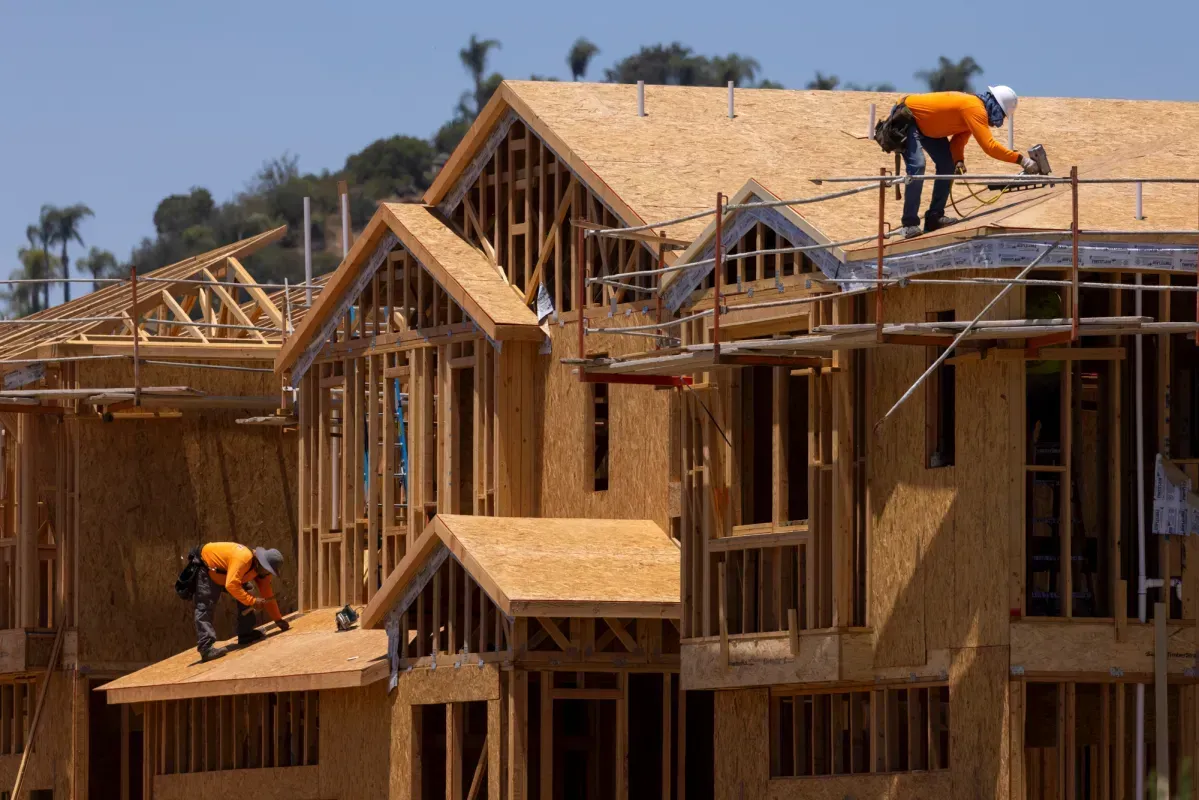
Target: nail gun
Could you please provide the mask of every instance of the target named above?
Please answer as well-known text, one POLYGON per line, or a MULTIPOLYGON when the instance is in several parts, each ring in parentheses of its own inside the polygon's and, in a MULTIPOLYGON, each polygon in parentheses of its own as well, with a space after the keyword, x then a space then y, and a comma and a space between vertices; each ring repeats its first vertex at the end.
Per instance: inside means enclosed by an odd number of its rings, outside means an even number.
MULTIPOLYGON (((1045 149, 1040 143, 1029 148, 1028 155, 1037 165, 1039 175, 1050 175, 1052 171, 1045 149)), ((990 190, 1011 192, 1030 189, 1043 188, 1050 184, 1044 183, 1022 182, 1009 182, 990 184, 986 187, 990 190)))

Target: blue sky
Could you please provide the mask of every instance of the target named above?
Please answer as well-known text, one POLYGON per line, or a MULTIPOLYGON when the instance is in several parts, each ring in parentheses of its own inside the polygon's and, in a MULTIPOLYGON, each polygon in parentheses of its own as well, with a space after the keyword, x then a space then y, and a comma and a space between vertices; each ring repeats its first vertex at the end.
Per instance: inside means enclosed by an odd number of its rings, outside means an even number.
POLYGON ((336 3, 209 0, 203 3, 0 0, 0 274, 8 274, 42 203, 87 202, 97 213, 83 228, 85 240, 126 258, 138 240, 153 233, 152 214, 159 199, 199 184, 224 201, 240 190, 263 161, 287 151, 299 156, 301 170, 338 169, 348 154, 381 137, 398 133, 427 136, 445 120, 468 81, 456 54, 471 33, 502 40, 492 67, 509 77, 526 78, 533 73, 569 78, 564 56, 575 38, 584 34, 602 48, 589 76, 600 80, 603 67, 649 43, 677 40, 704 54, 736 52, 759 59, 764 76, 798 89, 818 70, 858 83, 889 81, 903 91, 921 88, 913 73, 936 63, 938 57, 972 55, 986 70, 980 82, 1006 82, 1023 94, 1199 100, 1195 48, 1199 3, 1144 0, 1134 5, 1113 0, 1024 3, 805 3, 759 0, 755 3, 673 2, 426 2, 363 0, 336 3))

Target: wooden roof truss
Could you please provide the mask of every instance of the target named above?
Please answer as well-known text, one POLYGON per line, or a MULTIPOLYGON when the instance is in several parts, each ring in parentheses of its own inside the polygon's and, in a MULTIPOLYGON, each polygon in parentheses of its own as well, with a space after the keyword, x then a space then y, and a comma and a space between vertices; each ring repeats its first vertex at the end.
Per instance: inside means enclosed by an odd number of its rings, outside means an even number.
POLYGON ((0 326, 0 361, 18 361, 46 354, 46 346, 104 346, 108 350, 132 349, 135 327, 139 345, 192 343, 197 357, 221 357, 224 345, 236 344, 238 356, 244 357, 247 347, 264 350, 270 358, 303 308, 304 287, 286 293, 282 290, 268 292, 259 286, 240 260, 282 237, 286 229, 281 227, 137 277, 136 288, 131 281, 110 284, 70 302, 41 311, 14 324, 0 326))

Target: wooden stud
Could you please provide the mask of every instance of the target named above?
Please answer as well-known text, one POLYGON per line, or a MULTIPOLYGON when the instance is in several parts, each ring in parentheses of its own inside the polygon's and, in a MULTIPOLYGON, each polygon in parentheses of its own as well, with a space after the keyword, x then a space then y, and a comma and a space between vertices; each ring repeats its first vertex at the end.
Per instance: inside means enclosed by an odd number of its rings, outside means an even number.
POLYGON ((463 707, 461 703, 445 703, 446 723, 446 800, 463 800, 464 795, 463 776, 464 722, 463 707))
POLYGON ((553 800, 554 746, 553 687, 553 672, 543 671, 538 674, 541 691, 540 704, 540 722, 539 733, 540 753, 539 762, 540 766, 539 783, 541 800, 553 800))

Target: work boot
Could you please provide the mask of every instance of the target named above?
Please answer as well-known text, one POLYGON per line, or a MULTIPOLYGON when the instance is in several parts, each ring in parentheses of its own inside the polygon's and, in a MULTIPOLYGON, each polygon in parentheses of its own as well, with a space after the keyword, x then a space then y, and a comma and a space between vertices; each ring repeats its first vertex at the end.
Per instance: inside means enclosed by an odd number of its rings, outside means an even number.
POLYGON ((943 215, 936 219, 925 219, 924 233, 930 233, 935 231, 955 224, 960 221, 956 218, 943 215))
POLYGON ((227 654, 226 648, 220 647, 213 645, 201 652, 201 662, 208 662, 222 657, 227 654))
POLYGON ((237 637, 239 646, 246 646, 251 645, 265 638, 265 634, 259 630, 255 629, 246 635, 237 637))
POLYGON ((923 231, 919 225, 914 225, 910 226, 905 226, 900 229, 904 239, 909 239, 917 237, 921 235, 923 231))

